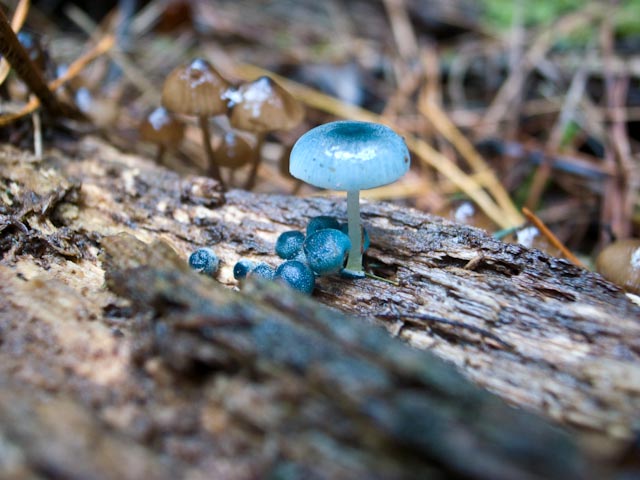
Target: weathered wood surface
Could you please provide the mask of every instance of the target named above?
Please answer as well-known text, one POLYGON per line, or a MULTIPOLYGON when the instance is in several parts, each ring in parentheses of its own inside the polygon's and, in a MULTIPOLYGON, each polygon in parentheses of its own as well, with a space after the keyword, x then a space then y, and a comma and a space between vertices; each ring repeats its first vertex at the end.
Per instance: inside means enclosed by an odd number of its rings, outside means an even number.
MULTIPOLYGON (((436 389, 441 379, 401 373, 392 361, 372 359, 377 347, 366 345, 346 361, 366 361, 377 375, 354 375, 359 365, 336 362, 335 369, 313 367, 307 379, 280 349, 258 353, 250 343, 263 307, 286 328, 301 328, 315 339, 325 328, 313 323, 315 307, 257 288, 242 298, 260 299, 254 318, 241 308, 243 321, 217 344, 210 332, 228 329, 227 320, 206 308, 207 302, 226 298, 227 290, 213 289, 203 305, 181 298, 178 304, 145 297, 140 275, 148 275, 149 291, 163 294, 188 286, 202 289, 202 279, 188 273, 161 286, 153 281, 173 261, 156 259, 147 270, 127 271, 127 257, 134 267, 140 262, 119 247, 105 264, 98 260, 107 236, 126 232, 147 243, 163 239, 184 259, 195 246, 212 245, 224 261, 217 281, 232 286, 231 267, 242 256, 277 263, 272 247, 278 234, 290 228, 302 229, 310 217, 322 214, 344 215, 342 200, 249 194, 238 190, 222 195, 213 181, 197 177, 181 178, 143 159, 122 154, 90 138, 83 142, 76 161, 54 153, 43 164, 7 147, 0 154, 1 192, 0 264, 0 370, 2 383, 38 393, 17 413, 8 410, 10 397, 0 398, 0 417, 32 416, 32 424, 51 432, 47 417, 27 413, 39 411, 42 398, 52 394, 96 417, 82 427, 91 432, 107 425, 122 442, 132 442, 145 452, 132 471, 140 471, 164 461, 183 475, 217 474, 219 478, 250 478, 275 469, 319 472, 335 456, 334 477, 350 478, 377 469, 397 477, 426 472, 488 478, 565 475, 551 445, 565 440, 531 417, 515 412, 455 377, 453 391, 436 389), (542 434, 539 452, 528 441, 511 448, 528 450, 539 459, 531 465, 522 451, 506 454, 518 431, 542 434), (430 401, 437 414, 416 419, 416 431, 396 425, 393 414, 421 411, 430 401), (428 444, 417 431, 442 429, 442 424, 455 427, 440 445, 428 444), (384 416, 362 415, 368 399, 381 397, 384 416), (490 406, 474 412, 468 397, 490 406), (105 288, 104 267, 110 264, 111 288, 105 288), (292 442, 283 442, 289 432, 279 421, 292 428, 292 442), (325 420, 326 433, 312 430, 325 420), (315 466, 305 459, 310 455, 321 459, 315 466), (482 455, 470 456, 480 444, 482 455), (299 399, 311 397, 308 408, 299 399), (461 449, 455 457, 452 444, 461 449)), ((640 310, 621 291, 598 276, 534 251, 496 241, 479 230, 456 225, 415 211, 383 203, 364 204, 362 213, 373 242, 366 261, 377 274, 400 281, 400 287, 373 280, 320 279, 314 299, 380 323, 404 340, 454 363, 462 374, 511 403, 543 414, 563 424, 610 437, 629 438, 640 426, 640 310)), ((345 327, 346 341, 331 333, 329 351, 352 351, 366 339, 361 327, 345 327)), ((36 471, 22 433, 3 427, 0 434, 24 449, 25 467, 36 471)), ((564 468, 577 469, 583 454, 568 454, 564 468)), ((449 367, 435 360, 434 372, 449 376, 449 367)), ((294 347, 301 336, 282 337, 294 347)), ((346 325, 356 325, 356 320, 335 316, 346 325)), ((115 478, 108 472, 101 472, 94 478, 115 478)))

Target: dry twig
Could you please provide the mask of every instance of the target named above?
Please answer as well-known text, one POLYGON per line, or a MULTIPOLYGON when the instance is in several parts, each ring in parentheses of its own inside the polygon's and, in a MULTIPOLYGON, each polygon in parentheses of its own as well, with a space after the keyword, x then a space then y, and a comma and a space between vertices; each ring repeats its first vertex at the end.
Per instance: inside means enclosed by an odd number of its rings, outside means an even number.
MULTIPOLYGON (((113 35, 107 35, 100 40, 92 49, 76 60, 71 64, 63 75, 49 83, 49 90, 54 91, 76 76, 92 61, 110 49, 114 44, 114 39, 113 35)), ((0 126, 5 126, 10 124, 16 120, 32 113, 40 106, 40 102, 37 98, 33 98, 17 112, 0 116, 0 126)))

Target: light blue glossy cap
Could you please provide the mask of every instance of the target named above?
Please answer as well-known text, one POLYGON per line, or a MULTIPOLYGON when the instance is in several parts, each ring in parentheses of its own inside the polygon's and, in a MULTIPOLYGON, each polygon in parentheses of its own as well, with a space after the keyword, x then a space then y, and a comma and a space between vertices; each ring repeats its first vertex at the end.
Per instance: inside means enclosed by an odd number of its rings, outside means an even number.
POLYGON ((290 172, 293 176, 317 187, 344 191, 369 189, 392 183, 406 173, 410 165, 410 155, 404 140, 391 129, 381 124, 353 121, 336 121, 319 126, 302 135, 293 147, 290 158, 290 172))

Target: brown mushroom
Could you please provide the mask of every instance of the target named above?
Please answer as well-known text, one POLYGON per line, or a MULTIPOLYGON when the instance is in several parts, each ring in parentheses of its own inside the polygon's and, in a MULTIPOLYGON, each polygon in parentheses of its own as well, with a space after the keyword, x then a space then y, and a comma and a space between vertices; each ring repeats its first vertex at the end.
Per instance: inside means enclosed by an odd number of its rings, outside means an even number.
POLYGON ((291 94, 269 77, 263 76, 255 80, 241 85, 237 89, 227 93, 230 110, 230 122, 233 127, 242 130, 253 132, 256 136, 256 147, 252 167, 245 188, 250 189, 254 187, 260 160, 260 150, 266 136, 269 132, 292 129, 304 119, 304 108, 291 94))
POLYGON ((226 132, 215 151, 216 159, 220 166, 235 169, 246 165, 254 157, 254 150, 248 142, 235 132, 226 132))
POLYGON ((117 123, 120 113, 120 106, 115 99, 104 96, 95 97, 87 87, 81 87, 75 93, 74 99, 76 104, 80 111, 90 118, 93 124, 100 129, 108 129, 112 127, 117 123))
POLYGON ((183 140, 185 129, 184 123, 168 111, 163 107, 158 107, 152 111, 143 119, 138 128, 141 140, 156 144, 158 148, 156 159, 160 163, 165 151, 177 148, 183 140))
POLYGON ((596 264, 597 271, 604 277, 612 282, 617 284, 631 293, 640 294, 640 239, 625 239, 616 241, 604 248, 597 257, 596 264))
POLYGON ((162 105, 172 112, 196 116, 202 132, 203 142, 208 161, 208 168, 212 176, 224 187, 224 183, 221 176, 219 167, 216 163, 211 145, 209 125, 209 117, 226 113, 227 105, 224 95, 230 85, 206 60, 198 58, 190 63, 176 68, 170 73, 164 83, 162 95, 162 105))

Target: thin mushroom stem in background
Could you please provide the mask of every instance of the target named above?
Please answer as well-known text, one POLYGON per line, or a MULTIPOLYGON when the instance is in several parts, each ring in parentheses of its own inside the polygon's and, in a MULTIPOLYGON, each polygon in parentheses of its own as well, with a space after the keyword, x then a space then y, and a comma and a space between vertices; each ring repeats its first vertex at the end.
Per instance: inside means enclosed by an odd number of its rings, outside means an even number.
POLYGON ((158 164, 162 164, 166 151, 166 146, 159 144, 156 153, 155 160, 158 164))
POLYGON ((266 133, 260 132, 255 133, 256 142, 254 152, 254 158, 252 159, 251 168, 245 184, 244 189, 248 190, 252 190, 255 186, 257 179, 257 175, 260 164, 262 159, 261 154, 262 147, 264 143, 266 137, 266 133))
POLYGON ((200 115, 198 117, 198 122, 202 135, 203 148, 204 148, 207 158, 208 165, 207 166, 207 170, 215 180, 219 182, 223 189, 227 189, 221 174, 220 169, 215 160, 215 156, 211 144, 211 135, 209 125, 208 117, 200 115))

